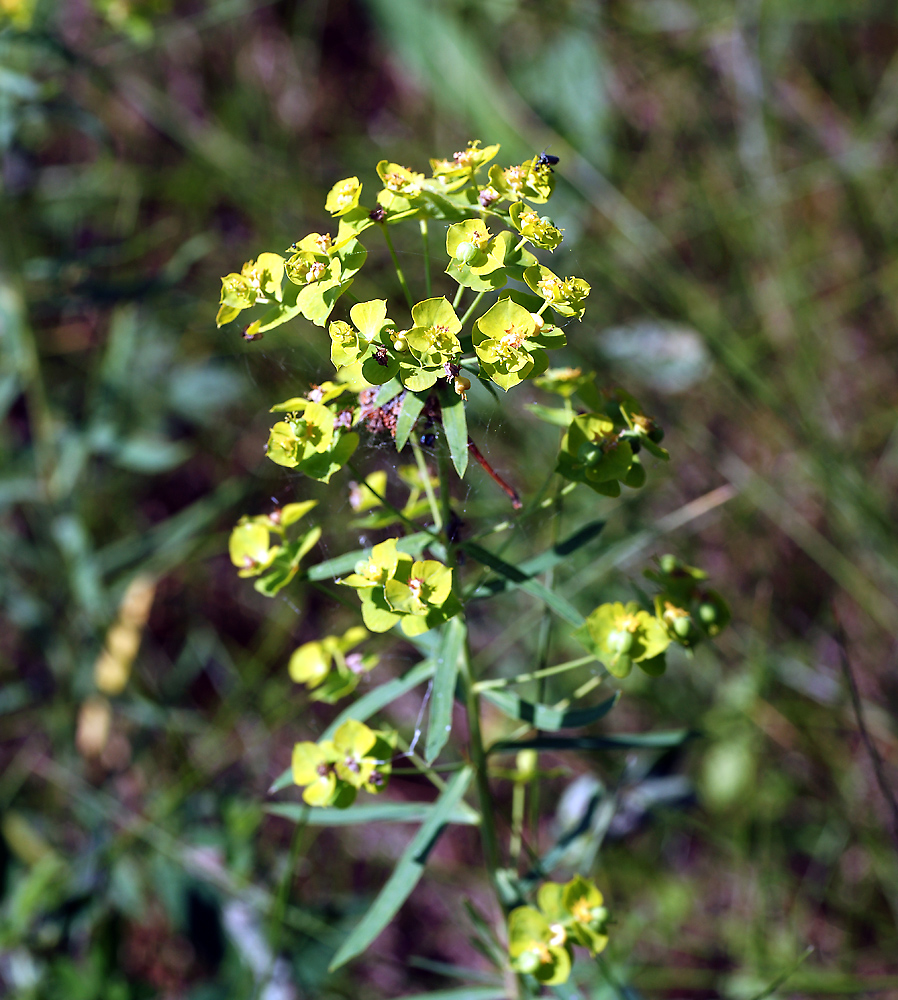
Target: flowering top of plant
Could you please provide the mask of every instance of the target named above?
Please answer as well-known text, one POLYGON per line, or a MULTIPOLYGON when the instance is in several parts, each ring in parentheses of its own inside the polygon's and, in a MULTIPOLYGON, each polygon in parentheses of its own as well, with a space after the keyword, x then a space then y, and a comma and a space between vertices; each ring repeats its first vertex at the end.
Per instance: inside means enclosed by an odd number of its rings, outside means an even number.
POLYGON ((592 881, 577 876, 567 884, 547 882, 540 887, 537 896, 539 909, 529 906, 516 907, 509 915, 509 950, 512 968, 521 973, 532 975, 540 982, 550 985, 564 983, 570 977, 572 958, 572 945, 584 946, 594 956, 604 949, 608 940, 606 929, 608 913, 601 893, 592 881))
MULTIPOLYGON (((519 591, 576 627, 574 635, 611 676, 625 677, 635 664, 652 676, 663 672, 671 643, 687 649, 717 633, 730 620, 726 603, 706 583, 705 574, 666 555, 649 575, 660 591, 653 598, 601 604, 587 616, 540 579, 544 570, 596 537, 592 524, 518 567, 487 548, 491 531, 474 531, 456 511, 450 469, 465 477, 470 457, 505 492, 515 512, 523 506, 517 491, 490 466, 468 429, 471 387, 510 391, 527 379, 554 398, 554 405, 530 404, 530 411, 559 429, 555 475, 609 497, 645 484, 644 452, 666 461, 662 429, 626 391, 599 389, 593 373, 563 365, 549 369, 550 351, 566 348, 569 321, 583 318, 591 288, 583 278, 556 274, 543 261, 561 245, 565 234, 540 207, 552 195, 558 158, 544 153, 506 167, 494 161, 500 147, 473 141, 450 157, 430 160, 431 175, 385 158, 377 164, 376 200, 366 206, 359 177, 345 177, 330 188, 324 206, 338 231, 308 233, 282 254, 263 253, 223 279, 217 324, 258 309, 242 332, 250 341, 299 316, 327 330, 334 377, 277 404, 265 454, 275 463, 325 483, 349 464, 348 528, 403 534, 328 560, 300 574, 300 564, 320 538, 317 526, 295 536, 294 524, 314 506, 311 500, 240 521, 231 534, 230 559, 269 596, 301 574, 313 585, 331 579, 359 594, 361 621, 297 646, 289 660, 289 675, 319 701, 332 703, 352 693, 378 657, 356 651, 369 633, 397 632, 425 658, 407 673, 370 689, 328 738, 295 744, 291 767, 274 786, 281 789, 293 778, 307 804, 346 808, 361 790, 378 793, 386 783, 398 733, 371 729, 362 721, 426 680, 427 733, 415 731, 406 758, 439 792, 434 803, 389 802, 373 811, 380 816, 421 821, 396 874, 332 960, 336 968, 368 947, 418 878, 428 851, 447 822, 478 822, 498 904, 506 908, 509 893, 527 899, 531 887, 501 855, 491 781, 501 773, 487 765, 491 752, 516 752, 509 859, 522 856, 527 794, 542 775, 539 752, 598 748, 589 736, 569 738, 557 731, 593 725, 614 707, 618 697, 582 704, 605 671, 569 694, 576 707, 532 702, 506 689, 551 674, 557 683, 585 658, 551 666, 544 662, 556 644, 549 628, 538 660, 547 669, 484 680, 475 677, 466 607, 501 592, 519 591), (394 263, 403 301, 346 295, 368 256, 361 237, 376 232, 394 263), (380 436, 414 459, 391 469, 357 470, 362 436, 380 436), (482 739, 480 693, 524 731, 487 749, 482 739), (466 714, 468 748, 452 752, 457 769, 445 779, 434 770, 459 711, 466 714), (422 254, 397 255, 389 232, 405 220, 420 231, 422 254), (423 283, 416 289, 402 268, 423 259, 423 283), (462 800, 476 776, 479 812, 462 800), (439 248, 440 267, 431 267, 432 248, 439 248), (432 240, 429 225, 440 226, 440 239, 432 240), (396 489, 405 487, 407 500, 396 502, 396 489)), ((559 985, 569 978, 574 945, 596 955, 607 945, 607 912, 596 884, 579 876, 567 883, 545 883, 532 906, 519 906, 508 914, 509 955, 496 957, 497 972, 534 976, 540 984, 559 985)), ((524 537, 537 537, 544 501, 532 505, 524 537)), ((361 806, 343 821, 370 822, 371 811, 361 806)), ((536 854, 541 830, 535 816, 528 834, 536 854)), ((483 952, 499 955, 489 941, 483 952)))
POLYGON ((308 805, 346 808, 353 803, 359 789, 376 794, 386 787, 391 769, 391 759, 396 745, 396 733, 372 730, 362 722, 349 719, 336 730, 333 740, 297 743, 293 748, 292 773, 295 784, 304 786, 303 799, 308 805))

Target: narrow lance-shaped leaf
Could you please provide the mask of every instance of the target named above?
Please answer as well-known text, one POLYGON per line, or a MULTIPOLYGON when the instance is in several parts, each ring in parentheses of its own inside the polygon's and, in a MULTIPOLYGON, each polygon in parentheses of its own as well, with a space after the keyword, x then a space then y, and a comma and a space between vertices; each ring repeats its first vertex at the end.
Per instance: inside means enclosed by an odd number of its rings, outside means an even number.
POLYGON ((607 715, 619 700, 620 692, 594 706, 576 709, 557 709, 545 704, 528 702, 511 692, 486 689, 481 692, 483 697, 495 705, 505 714, 511 718, 530 723, 536 729, 552 731, 587 726, 607 715))
POLYGON ((678 730, 639 734, 613 734, 601 737, 567 737, 545 736, 517 741, 511 740, 499 741, 490 747, 486 753, 510 753, 526 749, 549 750, 573 750, 592 751, 618 749, 663 748, 676 747, 697 734, 693 730, 682 729, 678 730))
POLYGON ((578 627, 584 623, 585 619, 569 602, 537 580, 528 577, 518 569, 474 542, 466 541, 461 546, 471 557, 499 573, 513 584, 542 601, 560 617, 578 627))
MULTIPOLYGON (((352 806, 346 809, 328 808, 312 808, 302 802, 272 803, 265 807, 265 811, 309 826, 338 826, 363 825, 375 822, 391 822, 416 823, 425 821, 434 807, 432 803, 388 802, 352 806)), ((446 818, 446 823, 469 825, 478 825, 480 816, 465 803, 460 803, 446 818)))
POLYGON ((407 442, 414 426, 423 409, 425 400, 421 395, 409 392, 405 395, 396 425, 395 439, 397 451, 401 451, 407 442))
POLYGON ((441 644, 438 652, 430 710, 429 725, 425 745, 425 760, 431 764, 439 754, 446 743, 451 732, 452 712, 460 661, 466 637, 466 626, 461 618, 454 618, 442 627, 441 644))
POLYGON ((423 873, 427 858, 449 817, 468 788, 473 772, 469 766, 454 775, 436 802, 430 815, 406 849, 389 879, 365 915, 344 942, 330 964, 329 970, 333 971, 364 951, 375 939, 393 918, 412 891, 423 873))
POLYGON ((453 464, 460 478, 464 476, 468 461, 468 435, 464 402, 459 394, 447 389, 442 395, 441 402, 442 425, 444 429, 447 443, 453 464))

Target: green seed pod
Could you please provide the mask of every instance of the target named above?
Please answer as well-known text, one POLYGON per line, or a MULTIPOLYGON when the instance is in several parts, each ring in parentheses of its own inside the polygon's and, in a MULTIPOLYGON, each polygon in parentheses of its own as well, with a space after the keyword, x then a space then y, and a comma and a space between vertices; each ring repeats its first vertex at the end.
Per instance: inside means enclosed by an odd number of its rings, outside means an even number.
POLYGON ((517 958, 516 965, 518 971, 525 974, 531 974, 535 973, 542 963, 538 954, 533 951, 529 951, 522 954, 517 958))
POLYGON ((400 335, 393 340, 393 347, 396 352, 403 353, 408 350, 408 345, 406 339, 400 335))
POLYGON ((662 573, 668 576, 672 574, 679 568, 680 562, 673 554, 667 554, 661 557, 659 564, 662 573))
POLYGON ((628 653, 632 647, 634 639, 633 633, 626 630, 614 630, 608 634, 607 643, 609 650, 618 655, 628 653))
POLYGON ((700 604, 698 608, 698 616, 701 622, 707 626, 715 624, 719 615, 719 610, 717 606, 711 602, 705 601, 700 604))
POLYGON ((684 639, 689 639, 694 630, 694 624, 690 616, 684 616, 680 617, 676 617, 673 622, 673 629, 679 638, 684 639))
POLYGON ((472 242, 464 241, 457 246, 455 256, 456 260, 465 265, 477 265, 483 262, 485 256, 481 250, 472 242))

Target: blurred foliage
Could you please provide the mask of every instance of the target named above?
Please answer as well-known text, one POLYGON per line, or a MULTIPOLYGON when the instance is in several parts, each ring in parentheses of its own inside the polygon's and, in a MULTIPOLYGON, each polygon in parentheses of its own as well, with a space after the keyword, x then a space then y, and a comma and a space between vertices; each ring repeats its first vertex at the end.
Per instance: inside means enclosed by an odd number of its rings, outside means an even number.
MULTIPOLYGON (((435 147, 449 155, 471 138, 501 143, 510 161, 546 148, 559 159, 553 218, 566 232, 557 272, 585 274, 592 287, 591 323, 577 328, 569 360, 628 384, 665 424, 676 473, 650 495, 618 502, 581 490, 566 499, 565 522, 608 517, 605 533, 555 585, 585 606, 620 598, 621 570, 669 549, 706 568, 734 602, 734 624, 719 644, 647 684, 637 671, 619 685, 626 692, 615 717, 624 732, 677 723, 702 735, 680 750, 594 756, 544 754, 546 819, 537 849, 551 848, 561 877, 594 876, 617 920, 600 970, 580 981, 581 996, 757 997, 815 948, 774 996, 824 996, 898 992, 898 871, 890 815, 848 696, 833 614, 841 621, 868 728, 893 790, 898 749, 894 660, 898 590, 895 271, 898 24, 889 5, 832 0, 789 2, 445 0, 73 2, 0 2, 0 225, 0 543, 2 550, 0 853, 0 983, 11 997, 378 997, 457 987, 448 965, 472 969, 464 996, 495 995, 469 938, 488 903, 482 886, 466 883, 473 831, 455 827, 429 862, 429 875, 369 958, 327 977, 339 929, 359 914, 409 840, 407 829, 290 832, 293 825, 259 807, 298 738, 318 738, 333 714, 288 680, 290 650, 355 622, 312 588, 266 603, 232 577, 225 535, 237 512, 322 494, 263 460, 264 406, 321 378, 330 345, 300 322, 250 345, 213 326, 219 275, 316 228, 329 186, 383 155, 420 170, 435 147), (125 597, 136 577, 155 588, 146 626, 135 626, 125 597), (450 912, 439 886, 452 883, 471 897, 469 914, 450 912), (645 382, 645 353, 668 360, 669 379, 645 382), (126 680, 119 694, 96 668, 105 656, 126 680)), ((525 412, 504 423, 474 386, 477 443, 524 494, 536 492, 535 466, 515 450, 524 427, 533 454, 557 432, 525 412)), ((474 635, 481 662, 510 675, 531 661, 541 618, 508 594, 514 625, 501 633, 482 619, 474 635)), ((472 470, 467 505, 498 509, 504 500, 472 470)), ((412 730, 421 690, 396 705, 393 724, 412 730)), ((390 793, 417 799, 415 779, 394 774, 390 793)), ((335 505, 321 544, 335 545, 333 532, 346 513, 335 505)), ((504 558, 530 550, 517 534, 504 558)), ((497 713, 490 736, 508 734, 497 713)))

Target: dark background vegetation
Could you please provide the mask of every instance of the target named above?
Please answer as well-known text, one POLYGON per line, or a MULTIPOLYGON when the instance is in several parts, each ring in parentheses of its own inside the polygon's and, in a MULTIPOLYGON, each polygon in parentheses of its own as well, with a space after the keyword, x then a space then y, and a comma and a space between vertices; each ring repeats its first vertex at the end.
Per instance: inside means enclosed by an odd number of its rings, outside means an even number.
MULTIPOLYGON (((263 460, 269 406, 327 375, 326 335, 300 321, 246 345, 237 326, 214 329, 220 275, 327 225, 322 199, 335 180, 356 173, 373 193, 375 162, 388 157, 418 169, 476 139, 501 142, 503 164, 548 147, 560 160, 553 214, 567 235, 552 267, 593 284, 585 322, 570 328, 568 358, 628 387, 667 426, 672 465, 652 468, 645 491, 618 503, 575 494, 565 509, 563 531, 607 513, 605 534, 557 583, 585 612, 604 599, 629 599, 650 556, 669 550, 706 568, 733 604, 734 624, 712 650, 675 661, 660 681, 629 680, 611 729, 692 727, 700 736, 671 758, 547 758, 541 846, 551 842, 556 804, 565 787, 596 775, 617 791, 619 809, 593 870, 616 915, 607 957, 630 996, 749 1000, 814 948, 776 997, 898 996, 898 857, 896 853, 896 732, 898 292, 898 27, 892 3, 743 0, 441 0, 66 0, 6 4, 0 40, 0 562, 0 812, 0 993, 20 998, 390 997, 457 986, 439 962, 480 968, 462 898, 491 913, 475 833, 458 829, 441 842, 425 879, 368 957, 328 977, 333 944, 383 882, 410 830, 302 831, 262 811, 270 783, 287 764, 293 741, 319 733, 334 711, 314 705, 285 675, 295 645, 352 622, 331 600, 300 586, 269 602, 236 577, 224 549, 236 517, 294 499, 326 495, 324 553, 337 554, 367 540, 348 520, 345 476, 327 492, 263 460), (122 693, 97 694, 94 668, 129 583, 138 575, 156 585, 139 652, 122 693), (109 734, 91 737, 90 718, 110 721, 109 734)), ((520 408, 534 394, 524 386, 501 415, 485 394, 471 396, 480 447, 526 492, 536 490, 550 463, 555 434, 520 408)), ((523 670, 533 649, 532 606, 505 603, 475 624, 483 671, 523 670)), ((475 468, 457 506, 469 521, 510 511, 475 468)), ((362 298, 396 292, 388 257, 372 237, 370 262, 354 290, 362 298)), ((422 692, 397 704, 389 718, 409 735, 422 692)), ((427 794, 416 780, 396 778, 391 794, 410 799, 427 794)), ((379 681, 412 661, 401 649, 376 668, 379 681)), ((547 530, 539 525, 509 552, 541 549, 547 530)), ((623 996, 586 975, 580 995, 623 996)), ((419 244, 398 240, 413 283, 419 244)), ((557 658, 573 650, 559 634, 557 658)))

